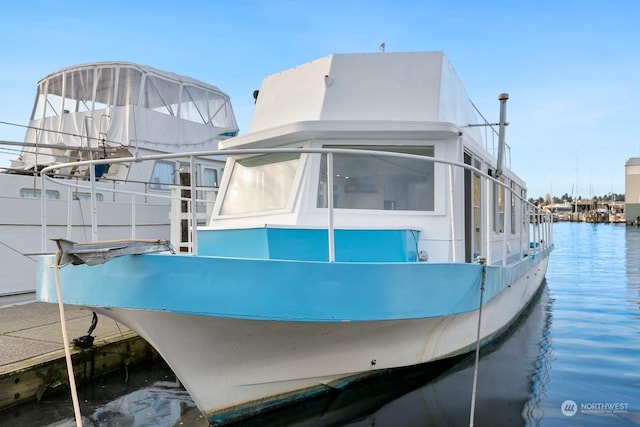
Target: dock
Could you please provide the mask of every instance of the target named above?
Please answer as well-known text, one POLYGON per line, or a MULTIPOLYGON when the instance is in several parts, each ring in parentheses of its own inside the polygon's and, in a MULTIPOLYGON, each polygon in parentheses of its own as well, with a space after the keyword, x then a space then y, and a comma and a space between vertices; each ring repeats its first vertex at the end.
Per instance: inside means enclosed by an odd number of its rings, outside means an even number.
MULTIPOLYGON (((0 410, 36 399, 46 393, 67 389, 68 380, 58 305, 33 301, 7 304, 0 299, 0 410)), ((98 315, 98 321, 92 333, 93 345, 86 349, 71 347, 71 352, 76 382, 81 383, 103 375, 124 369, 133 364, 157 356, 153 347, 131 330, 107 317, 98 315)), ((70 341, 87 335, 93 320, 93 313, 90 309, 73 306, 64 306, 68 337, 70 341)))

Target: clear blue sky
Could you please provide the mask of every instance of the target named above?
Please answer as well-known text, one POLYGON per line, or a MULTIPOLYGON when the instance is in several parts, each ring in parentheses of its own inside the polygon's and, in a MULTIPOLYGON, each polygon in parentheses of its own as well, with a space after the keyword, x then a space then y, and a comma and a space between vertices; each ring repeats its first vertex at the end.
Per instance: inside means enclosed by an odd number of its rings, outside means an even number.
MULTIPOLYGON (((507 140, 512 148, 512 169, 527 181, 529 197, 567 194, 590 196, 624 192, 624 164, 629 157, 640 157, 640 0, 577 0, 522 2, 517 1, 381 0, 198 1, 162 2, 112 0, 107 2, 77 1, 24 1, 3 2, 0 8, 0 95, 0 121, 27 125, 38 80, 61 68, 88 62, 116 60, 131 61, 182 74, 214 84, 230 95, 242 134, 248 130, 253 108, 252 90, 258 89, 264 76, 332 53, 375 52, 383 41, 389 51, 445 51, 474 102, 489 119, 498 121, 498 93, 509 92, 507 140)), ((23 140, 25 130, 0 124, 0 140, 23 140)), ((8 165, 7 155, 0 155, 0 166, 8 165)))

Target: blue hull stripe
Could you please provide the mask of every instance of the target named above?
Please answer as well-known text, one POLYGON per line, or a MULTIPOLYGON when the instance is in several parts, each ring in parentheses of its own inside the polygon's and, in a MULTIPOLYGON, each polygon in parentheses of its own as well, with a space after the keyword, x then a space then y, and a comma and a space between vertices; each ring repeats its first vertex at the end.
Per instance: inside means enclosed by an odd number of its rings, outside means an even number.
MULTIPOLYGON (((289 261, 152 254, 119 257, 105 264, 93 266, 67 266, 59 269, 65 304, 170 311, 179 313, 237 318, 300 321, 361 321, 406 319, 441 316, 471 311, 478 308, 481 266, 476 264, 394 263, 331 263, 307 261, 289 261)), ((538 261, 528 258, 510 268, 488 267, 485 300, 488 301, 509 283, 529 270, 538 261)), ((52 265, 54 256, 41 256, 39 260, 38 299, 57 303, 52 265)))

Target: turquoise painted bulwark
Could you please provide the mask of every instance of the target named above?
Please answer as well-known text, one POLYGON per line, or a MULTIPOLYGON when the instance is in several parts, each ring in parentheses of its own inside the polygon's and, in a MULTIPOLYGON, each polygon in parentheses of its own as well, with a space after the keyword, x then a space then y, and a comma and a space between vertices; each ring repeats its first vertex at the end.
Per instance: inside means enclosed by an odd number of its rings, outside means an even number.
MULTIPOLYGON (((298 321, 363 321, 405 319, 442 316, 471 311, 478 308, 482 266, 475 264, 382 263, 331 263, 312 261, 292 261, 157 254, 122 256, 103 264, 91 266, 83 265, 61 267, 59 274, 65 303, 80 305, 166 311, 189 314, 238 318, 298 321)), ((38 299, 49 302, 57 302, 53 269, 53 256, 39 257, 39 280, 38 299)))
MULTIPOLYGON (((198 230, 198 255, 211 256, 310 261, 328 261, 328 231, 324 229, 310 229, 265 227, 260 228, 213 230, 198 230)), ((417 262, 417 244, 420 231, 407 229, 362 230, 358 229, 336 229, 334 233, 335 260, 339 262, 417 262)))

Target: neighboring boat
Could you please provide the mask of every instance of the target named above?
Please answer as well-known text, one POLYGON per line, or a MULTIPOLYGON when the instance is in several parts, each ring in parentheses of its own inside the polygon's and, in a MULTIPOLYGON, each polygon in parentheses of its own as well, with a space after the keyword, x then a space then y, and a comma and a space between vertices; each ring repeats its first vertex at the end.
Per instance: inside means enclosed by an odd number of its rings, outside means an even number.
POLYGON ((609 218, 608 219, 608 223, 621 223, 626 224, 625 203, 624 201, 616 201, 615 199, 607 203, 608 213, 609 218))
POLYGON ((572 207, 571 203, 567 202, 557 203, 550 206, 548 208, 552 213, 554 222, 562 221, 562 222, 571 220, 572 211, 572 207))
MULTIPOLYGON (((0 256, 3 279, 0 285, 0 296, 35 292, 36 264, 33 254, 55 249, 55 245, 43 246, 39 171, 46 166, 69 162, 103 158, 117 158, 198 150, 215 150, 219 141, 236 135, 238 130, 228 96, 215 87, 190 78, 127 62, 101 62, 66 68, 47 76, 38 83, 36 100, 23 143, 10 143, 20 147, 21 153, 8 169, 0 171, 0 256)), ((169 238, 169 184, 178 183, 180 169, 187 171, 189 165, 177 157, 168 160, 138 164, 132 162, 98 166, 94 171, 80 164, 48 172, 57 178, 47 188, 50 237, 64 237, 75 240, 96 240, 98 235, 102 238, 169 238), (91 173, 96 174, 96 205, 92 207, 89 186, 91 173), (91 226, 93 216, 99 216, 102 227, 96 229, 91 226), (69 188, 71 183, 81 183, 81 187, 69 188), (134 217, 130 207, 136 205, 134 217)), ((218 186, 218 175, 222 170, 225 159, 218 158, 204 164, 198 172, 198 185, 212 188, 218 186)))
MULTIPOLYGON (((506 94, 500 95, 500 133, 485 121, 477 124, 476 111, 448 60, 441 52, 331 55, 267 77, 256 95, 256 109, 249 134, 221 142, 222 153, 228 154, 224 175, 209 226, 197 229, 194 254, 149 253, 121 256, 104 263, 56 268, 59 256, 41 256, 39 263, 38 299, 56 303, 58 283, 65 303, 87 306, 129 326, 152 344, 173 369, 202 411, 216 424, 232 421, 332 390, 377 373, 461 355, 498 337, 524 311, 542 284, 552 247, 552 217, 526 202, 526 184, 505 165, 506 94), (497 158, 486 148, 497 140, 497 158), (484 142, 485 134, 498 137, 484 142)), ((61 259, 74 259, 73 254, 87 255, 87 244, 67 245, 61 259)), ((113 249, 113 242, 107 242, 103 251, 113 249)))

